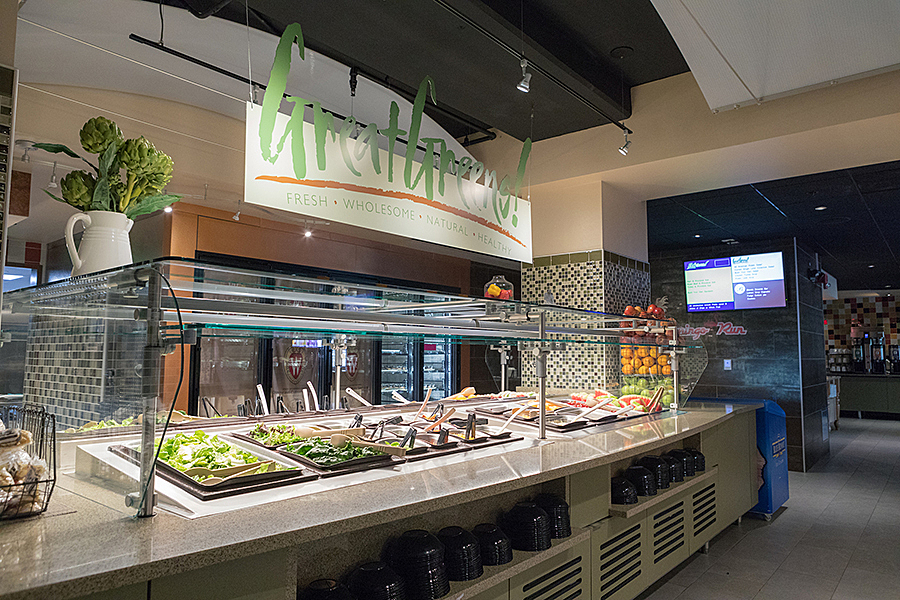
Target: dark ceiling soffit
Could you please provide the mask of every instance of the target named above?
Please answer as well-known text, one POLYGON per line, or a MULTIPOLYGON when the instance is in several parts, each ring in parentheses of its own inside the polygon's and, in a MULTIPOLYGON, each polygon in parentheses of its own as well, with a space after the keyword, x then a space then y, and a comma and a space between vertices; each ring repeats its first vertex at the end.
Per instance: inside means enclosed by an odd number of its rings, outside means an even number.
MULTIPOLYGON (((201 67, 246 84, 255 86, 263 90, 267 90, 267 85, 257 81, 253 81, 241 75, 227 70, 154 41, 135 34, 131 33, 128 38, 136 42, 156 49, 201 67)), ((485 134, 484 137, 466 142, 463 146, 476 144, 496 138, 496 133, 489 131, 479 131, 485 134)), ((333 115, 343 121, 347 119, 346 115, 330 110, 333 115)), ((418 145, 417 149, 427 153, 426 147, 418 145)), ((398 136, 397 141, 405 144, 409 142, 398 136)), ((283 98, 289 98, 290 94, 284 93, 283 98)), ((368 124, 360 122, 360 126, 364 127, 368 124)))
POLYGON ((619 74, 610 73, 611 77, 606 77, 595 67, 589 70, 584 57, 588 56, 587 52, 578 57, 578 52, 565 45, 563 41, 571 38, 568 32, 552 28, 549 21, 535 29, 538 39, 523 34, 518 25, 520 12, 516 3, 506 3, 509 7, 502 15, 478 0, 432 0, 437 4, 496 43, 500 49, 517 58, 521 58, 524 41, 525 57, 529 58, 529 69, 540 74, 593 111, 607 123, 613 124, 625 131, 632 133, 625 125, 618 121, 631 117, 631 96, 630 89, 619 74), (569 65, 569 61, 578 67, 578 72, 569 65), (584 71, 594 73, 593 77, 587 76, 584 71), (540 57, 539 61, 533 62, 534 57, 540 57))
MULTIPOLYGON (((358 74, 396 93, 411 102, 415 99, 417 89, 363 64, 334 48, 305 37, 304 42, 305 48, 348 66, 350 70, 355 69, 358 74)), ((424 110, 427 115, 440 123, 444 123, 448 120, 458 123, 473 133, 481 133, 481 137, 464 142, 464 146, 471 145, 495 139, 498 135, 491 129, 491 125, 448 107, 426 103, 424 110)), ((245 23, 244 7, 235 5, 223 10, 233 0, 162 0, 175 5, 184 4, 193 15, 203 18, 217 12, 222 12, 218 17, 241 24, 245 23), (192 4, 203 10, 206 14, 201 15, 192 8, 192 4)), ((246 8, 252 18, 250 26, 279 37, 283 34, 283 28, 278 26, 266 15, 251 7, 246 8)), ((211 68, 221 73, 221 69, 211 68)), ((198 64, 197 60, 187 59, 198 64)), ((132 40, 139 36, 132 35, 132 40)), ((160 45, 149 43, 155 47, 160 45)))
POLYGON ((213 15, 232 2, 232 0, 180 0, 194 16, 203 19, 213 15))

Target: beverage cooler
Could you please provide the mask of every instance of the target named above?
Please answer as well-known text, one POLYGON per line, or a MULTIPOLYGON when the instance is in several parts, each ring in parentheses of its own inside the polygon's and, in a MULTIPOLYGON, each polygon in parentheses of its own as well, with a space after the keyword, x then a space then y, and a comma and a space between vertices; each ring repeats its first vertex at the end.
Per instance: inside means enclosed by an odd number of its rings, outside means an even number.
POLYGON ((386 339, 380 342, 380 404, 397 404, 396 393, 407 400, 416 401, 423 399, 429 387, 432 389, 430 400, 439 400, 453 393, 452 389, 457 387, 457 365, 456 354, 449 342, 441 341, 420 340, 408 338, 392 340, 386 339))
POLYGON ((257 384, 262 386, 270 413, 285 410, 293 412, 334 407, 334 400, 327 396, 337 375, 335 365, 340 364, 341 406, 348 406, 347 387, 373 404, 396 404, 395 392, 408 400, 421 401, 428 388, 432 388, 431 399, 439 400, 453 393, 458 377, 456 353, 447 341, 424 341, 412 337, 379 340, 347 339, 341 344, 329 344, 320 340, 281 338, 221 337, 203 336, 192 350, 190 374, 189 413, 202 416, 255 414, 263 410, 257 402, 257 384))

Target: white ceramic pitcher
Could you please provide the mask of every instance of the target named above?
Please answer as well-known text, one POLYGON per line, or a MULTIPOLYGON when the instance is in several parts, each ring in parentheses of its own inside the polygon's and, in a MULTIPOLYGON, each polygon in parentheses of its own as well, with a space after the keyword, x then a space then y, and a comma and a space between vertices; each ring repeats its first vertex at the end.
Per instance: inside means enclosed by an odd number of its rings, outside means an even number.
POLYGON ((72 271, 73 276, 100 271, 133 263, 129 233, 134 223, 122 213, 103 211, 89 211, 85 213, 78 213, 69 218, 65 228, 66 245, 74 267, 72 271), (73 233, 74 224, 83 220, 85 229, 78 250, 76 250, 73 233))

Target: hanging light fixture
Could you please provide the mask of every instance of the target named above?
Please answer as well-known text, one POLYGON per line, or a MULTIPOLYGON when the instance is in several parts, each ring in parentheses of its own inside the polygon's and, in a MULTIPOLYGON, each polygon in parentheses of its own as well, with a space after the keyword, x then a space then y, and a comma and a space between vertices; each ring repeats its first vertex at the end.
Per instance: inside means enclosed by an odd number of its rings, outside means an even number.
POLYGON ((532 77, 531 73, 527 72, 528 62, 526 58, 521 58, 520 64, 522 71, 522 80, 518 83, 517 88, 520 92, 528 93, 530 89, 530 82, 532 77))
POLYGON ((49 188, 58 188, 56 169, 57 169, 57 163, 58 162, 54 161, 53 168, 49 184, 48 185, 49 188))
POLYGON ((622 146, 618 148, 619 153, 625 156, 627 155, 631 144, 631 142, 628 138, 628 132, 626 131, 624 135, 625 141, 622 146))

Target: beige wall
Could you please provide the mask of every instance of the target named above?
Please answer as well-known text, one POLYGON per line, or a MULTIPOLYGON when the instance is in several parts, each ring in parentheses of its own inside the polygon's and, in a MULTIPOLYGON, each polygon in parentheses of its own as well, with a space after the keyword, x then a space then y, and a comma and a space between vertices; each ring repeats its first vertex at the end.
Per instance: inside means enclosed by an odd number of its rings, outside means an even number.
POLYGON ((143 136, 151 140, 155 146, 172 157, 175 165, 174 176, 168 188, 174 193, 187 194, 200 199, 206 196, 235 207, 243 192, 244 146, 244 122, 185 104, 144 96, 94 89, 23 82, 20 86, 17 119, 17 138, 44 142, 56 142, 65 144, 74 149, 81 149, 78 134, 82 124, 91 117, 102 115, 115 121, 127 137, 143 136))
POLYGON ((17 14, 17 8, 18 4, 17 0, 0 0, 0 64, 8 66, 15 66, 14 61, 15 50, 17 14))
MULTIPOLYGON (((900 159, 900 70, 714 115, 709 109, 692 75, 688 73, 633 88, 634 116, 626 122, 634 131, 630 153, 624 157, 616 151, 623 141, 622 131, 609 124, 534 143, 528 174, 534 219, 534 253, 539 256, 601 248, 636 258, 646 255, 646 222, 642 232, 637 223, 645 208, 626 209, 629 200, 637 205, 651 199, 900 159), (605 203, 600 215, 590 210, 612 194, 616 199, 605 203)), ((474 156, 499 171, 515 169, 522 143, 502 134, 496 140, 471 147, 474 156)))
POLYGON ((631 258, 647 262, 647 238, 646 205, 638 201, 626 189, 594 177, 583 177, 533 186, 531 190, 533 230, 533 241, 536 257, 604 249, 631 258), (604 223, 615 226, 604 227, 604 223))

